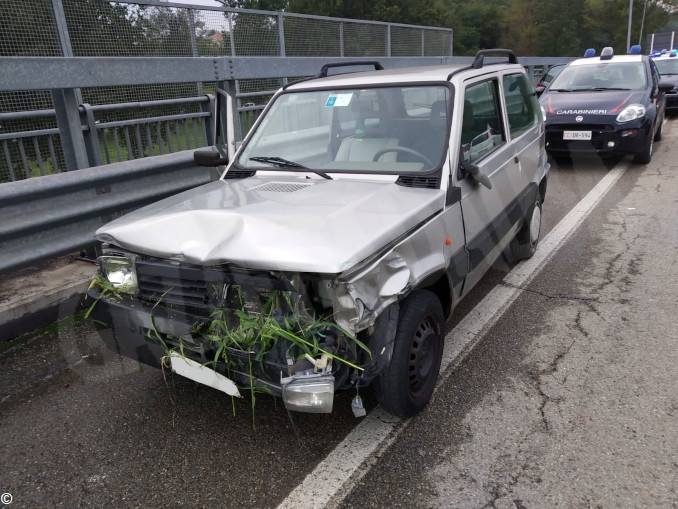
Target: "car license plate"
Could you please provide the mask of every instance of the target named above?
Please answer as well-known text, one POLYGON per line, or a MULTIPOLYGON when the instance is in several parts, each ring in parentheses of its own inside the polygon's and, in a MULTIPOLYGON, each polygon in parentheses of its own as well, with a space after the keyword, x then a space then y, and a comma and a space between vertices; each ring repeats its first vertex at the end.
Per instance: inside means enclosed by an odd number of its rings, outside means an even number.
POLYGON ((563 131, 563 140, 583 140, 590 141, 592 138, 592 131, 563 131))

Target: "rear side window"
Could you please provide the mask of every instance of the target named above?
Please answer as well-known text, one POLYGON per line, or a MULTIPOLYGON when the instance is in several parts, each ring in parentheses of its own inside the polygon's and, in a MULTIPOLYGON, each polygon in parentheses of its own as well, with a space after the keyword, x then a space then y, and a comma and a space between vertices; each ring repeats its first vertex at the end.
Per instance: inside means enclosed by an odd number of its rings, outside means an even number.
POLYGON ((498 84, 496 78, 470 86, 465 89, 461 142, 462 159, 466 163, 475 163, 489 154, 505 143, 505 139, 498 93, 498 84))
POLYGON ((506 105, 510 130, 512 138, 516 138, 537 124, 538 120, 538 106, 536 97, 531 86, 523 74, 504 75, 503 82, 503 87, 506 101, 506 105))

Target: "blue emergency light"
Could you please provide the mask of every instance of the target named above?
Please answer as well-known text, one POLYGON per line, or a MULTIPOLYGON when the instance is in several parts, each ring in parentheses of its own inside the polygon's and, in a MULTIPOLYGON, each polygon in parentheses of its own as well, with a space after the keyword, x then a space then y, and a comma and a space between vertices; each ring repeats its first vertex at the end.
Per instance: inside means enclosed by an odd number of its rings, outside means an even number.
POLYGON ((674 50, 670 53, 669 57, 671 58, 678 57, 678 50, 674 50))
POLYGON ((596 55, 596 49, 594 48, 589 48, 585 50, 584 57, 587 58, 595 57, 596 55))
POLYGON ((637 44, 638 45, 632 45, 629 49, 629 54, 632 55, 640 55, 641 53, 641 45, 637 44))

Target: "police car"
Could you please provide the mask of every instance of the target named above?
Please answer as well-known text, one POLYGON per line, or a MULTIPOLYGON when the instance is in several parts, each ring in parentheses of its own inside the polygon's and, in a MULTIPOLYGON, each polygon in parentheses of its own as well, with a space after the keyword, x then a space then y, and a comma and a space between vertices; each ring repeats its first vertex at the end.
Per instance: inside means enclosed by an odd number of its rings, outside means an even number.
MULTIPOLYGON (((654 141, 660 140, 665 111, 665 92, 674 86, 660 81, 660 76, 656 66, 650 57, 638 54, 614 55, 612 47, 605 47, 598 58, 593 50, 587 50, 585 57, 571 62, 554 80, 540 99, 545 118, 547 150, 555 157, 568 155, 574 152, 591 152, 603 155, 622 154, 632 154, 637 163, 647 163, 651 160, 654 141)), ((634 53, 640 53, 639 48, 634 48, 634 53)))
POLYGON ((672 89, 666 91, 666 110, 669 112, 678 112, 678 50, 673 50, 669 52, 665 50, 651 56, 661 76, 662 82, 672 83, 672 89))

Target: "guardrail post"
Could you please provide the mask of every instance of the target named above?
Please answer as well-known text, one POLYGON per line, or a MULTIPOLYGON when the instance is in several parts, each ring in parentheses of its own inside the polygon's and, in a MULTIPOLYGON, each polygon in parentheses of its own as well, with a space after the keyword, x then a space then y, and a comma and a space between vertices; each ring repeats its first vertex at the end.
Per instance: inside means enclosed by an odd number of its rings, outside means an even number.
POLYGON ((89 160, 96 166, 101 165, 102 163, 100 144, 96 122, 92 108, 89 104, 82 104, 81 107, 84 114, 85 123, 87 127, 87 129, 84 134, 84 139, 89 160))
POLYGON ((201 107, 202 111, 210 112, 210 117, 207 117, 205 121, 205 127, 206 145, 217 145, 218 141, 216 138, 216 122, 219 122, 218 114, 220 113, 216 111, 216 101, 215 96, 211 94, 207 94, 209 101, 206 103, 201 103, 201 107))
POLYGON ((234 151, 237 147, 237 142, 241 142, 243 139, 242 124, 238 107, 237 90, 237 84, 235 80, 222 81, 220 87, 226 92, 229 97, 231 107, 225 105, 221 108, 219 113, 221 122, 223 122, 222 126, 226 129, 228 117, 229 113, 232 119, 234 140, 234 151))
POLYGON ((52 92, 52 97, 56 114, 57 124, 59 128, 64 156, 67 170, 75 170, 90 167, 80 119, 76 89, 54 89, 52 92))

